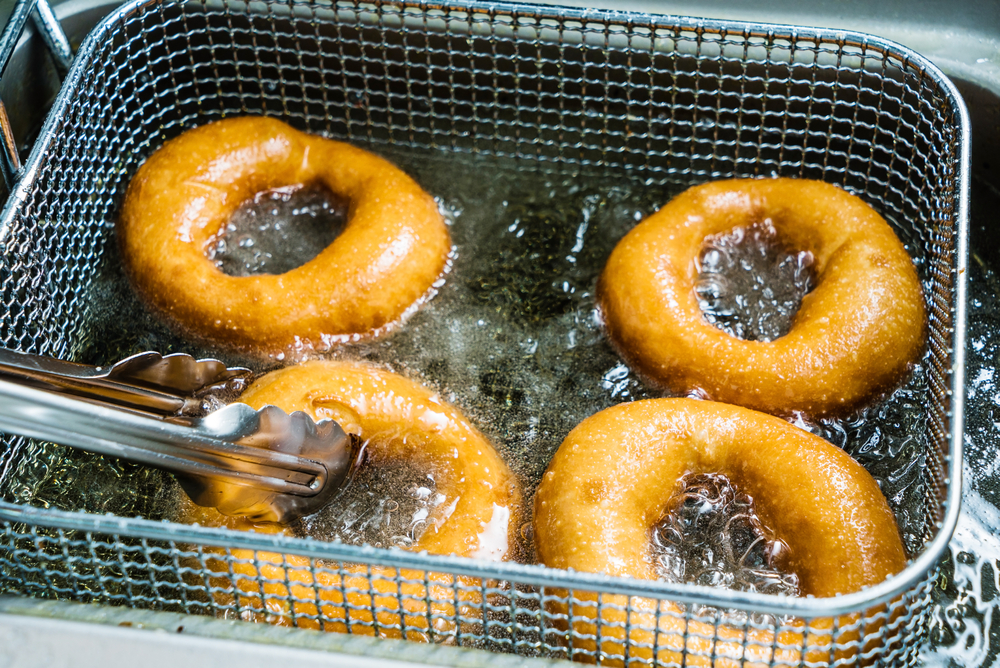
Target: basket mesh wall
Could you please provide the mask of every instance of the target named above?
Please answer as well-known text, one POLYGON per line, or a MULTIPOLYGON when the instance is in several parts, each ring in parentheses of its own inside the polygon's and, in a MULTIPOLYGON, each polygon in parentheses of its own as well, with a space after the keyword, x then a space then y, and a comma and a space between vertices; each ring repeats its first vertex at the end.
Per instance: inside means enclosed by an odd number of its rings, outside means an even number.
MULTIPOLYGON (((955 295, 961 129, 955 101, 936 75, 894 48, 858 37, 754 26, 490 4, 440 8, 406 3, 169 1, 130 6, 110 19, 83 51, 40 141, 42 148, 5 212, 0 263, 0 339, 7 347, 73 359, 86 344, 87 292, 113 238, 115 215, 132 173, 151 151, 185 130, 231 114, 273 115, 309 132, 360 143, 512 157, 536 169, 619 170, 651 183, 680 187, 716 178, 777 175, 821 179, 860 195, 899 227, 922 258, 929 318, 927 453, 924 474, 924 537, 931 540, 941 522, 949 481, 948 446, 955 295)), ((212 614, 386 636, 434 639, 518 653, 684 663, 683 651, 710 657, 755 657, 778 665, 848 660, 859 651, 887 665, 911 660, 929 601, 930 577, 885 609, 873 608, 862 616, 815 620, 806 634, 800 620, 726 610, 726 597, 686 606, 626 596, 612 578, 588 591, 574 590, 551 572, 536 567, 468 574, 456 559, 440 558, 437 571, 387 564, 383 551, 340 546, 316 562, 281 555, 310 552, 293 540, 278 553, 235 548, 231 533, 206 531, 173 541, 160 525, 125 519, 114 531, 87 530, 57 511, 35 512, 24 520, 17 505, 4 505, 0 581, 7 592, 212 614)), ((25 441, 8 437, 0 454, 0 476, 24 464, 25 441)))
POLYGON ((273 541, 245 535, 225 536, 207 529, 165 529, 162 523, 130 519, 127 534, 111 528, 120 521, 101 518, 90 531, 81 528, 80 515, 52 510, 18 518, 23 510, 12 504, 0 504, 0 590, 21 595, 124 605, 382 637, 438 642, 526 655, 597 660, 618 665, 690 665, 693 660, 727 658, 777 666, 854 665, 859 656, 875 664, 896 665, 912 662, 917 642, 924 632, 934 579, 928 579, 887 606, 873 607, 862 614, 802 621, 791 616, 747 612, 704 604, 677 604, 658 597, 617 595, 613 586, 567 589, 542 568, 452 567, 456 560, 445 557, 415 557, 404 552, 333 544, 322 547, 321 559, 301 558, 302 540, 285 538, 273 541), (254 545, 257 550, 232 545, 254 545))

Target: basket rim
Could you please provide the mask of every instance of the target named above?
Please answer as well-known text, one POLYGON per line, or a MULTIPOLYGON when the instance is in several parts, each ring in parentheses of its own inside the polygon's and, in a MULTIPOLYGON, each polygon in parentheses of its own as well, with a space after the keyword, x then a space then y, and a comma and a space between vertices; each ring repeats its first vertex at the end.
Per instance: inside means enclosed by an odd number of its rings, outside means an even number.
MULTIPOLYGON (((512 580, 538 586, 663 599, 811 619, 858 612, 901 595, 918 585, 944 554, 958 521, 962 495, 962 458, 965 417, 966 286, 969 251, 969 205, 971 182, 971 128, 967 108, 955 85, 926 57, 892 40, 857 31, 623 11, 468 0, 429 3, 419 0, 374 0, 373 5, 391 5, 401 12, 408 8, 443 11, 525 16, 537 19, 593 21, 624 26, 628 31, 637 27, 664 28, 781 39, 809 39, 846 46, 854 46, 895 57, 934 81, 948 101, 957 124, 956 199, 953 316, 949 418, 948 479, 943 518, 937 525, 937 533, 903 571, 878 584, 854 593, 825 598, 796 598, 578 572, 510 562, 492 562, 456 557, 317 541, 130 518, 46 509, 0 501, 0 519, 57 529, 127 535, 140 538, 294 553, 312 557, 445 572, 490 580, 512 580)), ((183 4, 186 0, 130 0, 107 15, 84 40, 44 123, 28 159, 0 214, 0 252, 7 252, 6 239, 14 219, 30 195, 54 137, 59 119, 68 112, 96 48, 111 36, 117 24, 144 7, 160 4, 183 4)), ((367 3, 356 0, 352 3, 360 12, 367 3)), ((335 0, 321 6, 334 9, 341 3, 335 0)), ((291 0, 290 6, 305 4, 300 0, 291 0)))

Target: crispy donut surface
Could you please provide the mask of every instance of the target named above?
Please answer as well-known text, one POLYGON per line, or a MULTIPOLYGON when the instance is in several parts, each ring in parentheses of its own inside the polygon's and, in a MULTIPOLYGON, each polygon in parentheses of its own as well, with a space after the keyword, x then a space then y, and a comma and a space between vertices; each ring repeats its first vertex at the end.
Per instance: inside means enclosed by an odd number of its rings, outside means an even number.
MULTIPOLYGON (((315 361, 269 373, 253 383, 240 399, 257 409, 271 403, 288 412, 302 410, 317 419, 335 418, 348 433, 363 438, 371 467, 393 462, 404 462, 434 471, 436 491, 447 498, 427 517, 427 528, 409 550, 498 561, 511 558, 521 516, 521 496, 518 482, 488 440, 455 408, 442 401, 435 392, 396 374, 363 363, 315 361)), ((270 610, 272 623, 289 624, 293 615, 316 615, 318 594, 324 623, 298 617, 295 625, 344 632, 373 635, 372 601, 381 608, 375 621, 382 636, 401 637, 400 596, 409 639, 428 640, 430 631, 447 634, 454 631, 453 620, 435 618, 454 616, 456 596, 460 607, 481 605, 480 580, 460 577, 457 592, 453 576, 402 568, 400 574, 411 582, 395 586, 396 569, 371 565, 370 586, 366 566, 345 564, 343 579, 339 574, 316 569, 316 594, 310 567, 337 569, 340 564, 314 563, 298 555, 258 552, 259 571, 252 563, 253 551, 233 549, 232 577, 243 603, 270 610), (346 589, 349 617, 345 613, 343 584, 346 589), (296 602, 289 604, 288 580, 296 602), (262 588, 265 599, 263 607, 259 601, 262 588)), ((286 533, 284 526, 231 518, 186 502, 181 510, 181 521, 268 533, 286 533)), ((229 565, 219 560, 209 560, 211 569, 229 572, 229 565)))
POLYGON ((717 181, 688 189, 641 223, 617 244, 599 280, 598 298, 609 334, 631 366, 653 381, 681 394, 698 389, 714 399, 784 416, 796 410, 814 416, 845 413, 897 384, 921 353, 925 337, 925 312, 921 287, 912 260, 888 224, 862 200, 834 186, 816 181, 779 178, 775 179, 717 181), (740 340, 713 326, 703 317, 694 287, 698 278, 697 259, 707 236, 722 234, 769 218, 786 248, 813 253, 817 286, 804 297, 788 334, 769 342, 740 340))
MULTIPOLYGON (((689 399, 652 399, 616 406, 597 413, 578 425, 561 445, 543 477, 535 498, 534 525, 536 548, 541 562, 551 567, 645 579, 657 579, 650 552, 652 532, 686 473, 721 473, 754 499, 761 521, 789 546, 782 568, 798 575, 802 596, 827 597, 854 592, 884 580, 906 567, 906 556, 892 511, 871 476, 841 449, 778 418, 736 406, 689 399)), ((710 640, 715 634, 712 624, 690 621, 686 665, 710 665, 714 650, 716 666, 732 664, 729 659, 770 662, 775 641, 770 631, 750 629, 745 657, 741 645, 745 630, 719 626, 719 643, 710 640)), ((651 658, 652 652, 634 644, 659 642, 661 662, 680 662, 686 623, 675 604, 661 604, 660 638, 653 639, 655 601, 632 598, 632 624, 648 627, 631 631, 631 656, 651 658)), ((625 613, 606 604, 626 605, 626 597, 603 595, 602 636, 607 653, 622 654, 625 613)), ((779 635, 777 660, 798 663, 803 643, 802 633, 786 632, 779 635)), ((594 635, 595 623, 585 620, 576 625, 579 633, 594 635)), ((840 644, 859 638, 856 628, 837 637, 840 644)), ((810 635, 808 645, 829 645, 831 638, 810 635)), ((831 620, 813 620, 811 629, 832 627, 831 620)), ((829 661, 829 652, 819 651, 808 660, 829 661)), ((594 650, 597 643, 575 640, 573 645, 594 650)), ((587 607, 575 606, 575 614, 588 617, 587 607)), ((579 599, 595 601, 596 597, 574 592, 579 599)))
POLYGON ((200 338, 266 354, 279 353, 289 348, 327 348, 332 337, 368 334, 398 319, 427 292, 445 268, 450 247, 449 233, 433 199, 403 172, 382 158, 350 145, 299 132, 280 121, 263 117, 240 117, 218 121, 188 131, 164 144, 142 165, 130 183, 117 226, 126 272, 144 299, 167 318, 200 338), (312 260, 284 274, 237 277, 225 275, 205 254, 239 206, 263 190, 299 184, 321 184, 349 201, 348 218, 341 234, 312 260))

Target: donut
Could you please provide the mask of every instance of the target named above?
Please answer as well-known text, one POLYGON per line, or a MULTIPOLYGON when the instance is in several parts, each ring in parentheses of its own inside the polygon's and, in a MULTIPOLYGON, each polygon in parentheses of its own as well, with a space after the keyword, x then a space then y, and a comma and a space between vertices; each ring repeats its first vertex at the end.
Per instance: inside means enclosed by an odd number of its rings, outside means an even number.
MULTIPOLYGON (((364 440, 369 466, 403 462, 433 470, 438 493, 446 497, 427 517, 427 530, 407 549, 497 561, 511 558, 520 524, 520 486, 488 440, 455 408, 441 400, 436 393, 401 376, 363 363, 315 361, 269 373, 254 382, 240 398, 255 409, 271 404, 288 412, 302 410, 317 419, 335 418, 345 431, 364 440)), ((407 581, 397 587, 395 568, 374 565, 325 563, 296 555, 257 551, 255 568, 253 550, 230 549, 230 558, 208 557, 208 568, 227 575, 215 583, 216 589, 232 593, 225 602, 267 611, 266 620, 279 625, 400 638, 404 621, 407 639, 427 641, 433 636, 453 634, 455 613, 481 606, 482 580, 400 568, 397 576, 407 581), (321 621, 298 615, 322 616, 321 621)), ((222 516, 217 511, 186 504, 182 507, 180 521, 267 533, 288 533, 287 527, 222 516)))
MULTIPOLYGON (((689 399, 649 399, 605 409, 575 427, 558 449, 539 486, 534 504, 534 534, 539 561, 550 567, 642 579, 657 579, 650 552, 652 530, 680 487, 679 478, 688 473, 721 473, 754 499, 760 520, 789 548, 778 565, 798 576, 802 596, 827 597, 854 592, 882 581, 906 567, 906 557, 894 516, 873 478, 842 450, 776 417, 732 405, 689 399)), ((753 625, 748 629, 684 619, 680 605, 661 601, 659 633, 654 635, 656 600, 603 593, 600 638, 604 665, 621 665, 627 639, 631 660, 677 665, 722 667, 748 664, 797 665, 803 660, 823 665, 830 661, 832 619, 812 620, 807 637, 794 630, 782 631, 776 640, 773 632, 753 625), (631 605, 632 615, 626 620, 625 605, 631 605), (661 649, 653 658, 653 644, 661 649)), ((596 593, 574 591, 574 649, 597 651, 596 593)), ((841 617, 835 640, 840 648, 860 641, 858 616, 841 617)), ((553 596, 549 611, 556 620, 570 613, 565 599, 553 596)), ((837 658, 851 653, 850 647, 836 651, 837 658)), ((593 661, 581 653, 575 658, 593 661)))
POLYGON ((817 181, 777 178, 717 181, 688 189, 630 231, 615 247, 598 281, 598 302, 610 337, 628 363, 651 381, 679 395, 699 391, 712 399, 779 415, 797 411, 815 417, 847 413, 896 385, 916 360, 924 346, 926 321, 922 291, 912 260, 888 224, 862 200, 834 186, 817 181), (780 242, 789 249, 812 252, 817 279, 815 288, 804 297, 788 334, 769 342, 741 340, 722 331, 705 320, 696 297, 697 260, 706 238, 767 220, 773 224, 780 242))
POLYGON ((117 228, 126 273, 142 298, 170 322, 198 338, 244 350, 274 354, 302 348, 325 348, 340 337, 371 334, 397 320, 430 290, 445 268, 451 240, 434 200, 409 177, 384 159, 347 144, 303 133, 273 118, 239 117, 215 122, 187 131, 166 143, 146 160, 129 183, 117 228), (341 234, 312 260, 281 275, 260 274, 240 277, 226 275, 205 255, 237 208, 262 190, 295 185, 321 184, 349 201, 349 215, 341 234))

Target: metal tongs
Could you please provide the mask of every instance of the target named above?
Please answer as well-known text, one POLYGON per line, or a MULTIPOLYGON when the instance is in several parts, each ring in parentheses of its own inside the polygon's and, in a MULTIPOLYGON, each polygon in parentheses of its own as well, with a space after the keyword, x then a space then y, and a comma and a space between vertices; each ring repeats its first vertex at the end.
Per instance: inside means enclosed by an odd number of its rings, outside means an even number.
POLYGON ((303 412, 289 414, 271 405, 256 411, 246 404, 232 403, 211 411, 222 397, 236 397, 246 388, 252 372, 243 368, 229 368, 217 359, 197 360, 186 354, 139 353, 107 368, 94 367, 0 348, 0 427, 2 431, 55 442, 160 468, 174 473, 186 493, 199 505, 214 507, 224 514, 243 516, 259 521, 286 522, 323 508, 345 484, 360 456, 358 445, 332 420, 315 421, 303 412))

